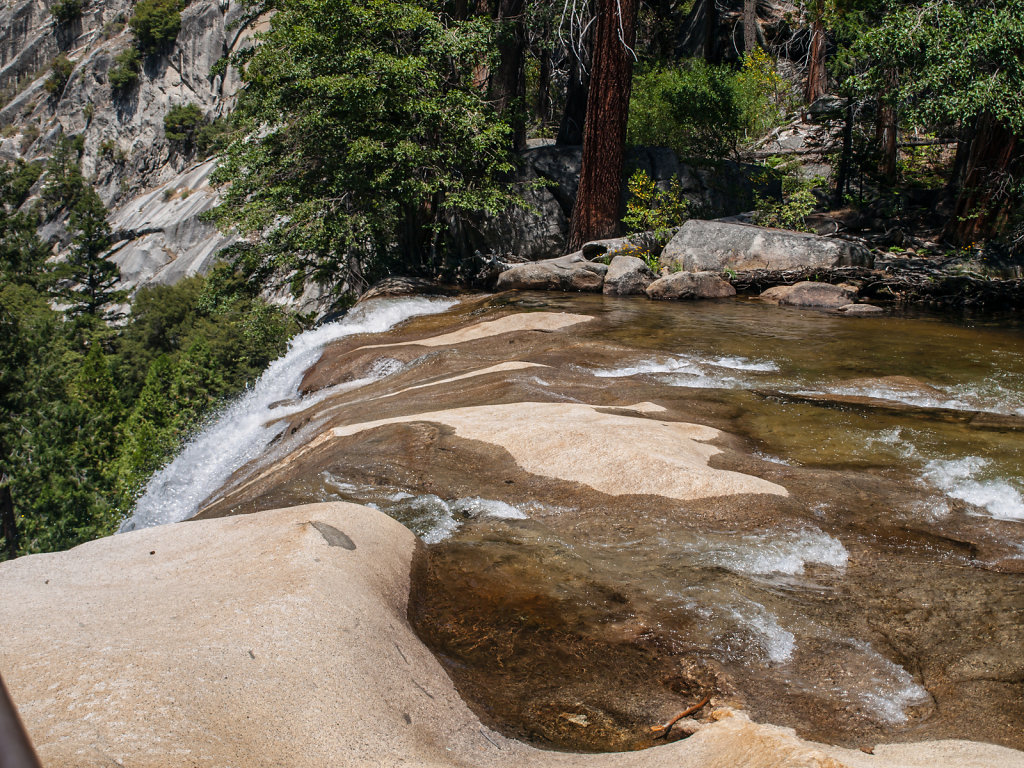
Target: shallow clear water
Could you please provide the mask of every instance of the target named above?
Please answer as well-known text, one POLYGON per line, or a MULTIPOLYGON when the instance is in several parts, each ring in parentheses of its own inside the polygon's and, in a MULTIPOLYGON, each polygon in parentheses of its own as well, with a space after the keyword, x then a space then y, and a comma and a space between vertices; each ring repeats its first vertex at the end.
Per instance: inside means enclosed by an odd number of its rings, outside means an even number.
POLYGON ((424 337, 500 312, 550 310, 588 314, 596 319, 565 334, 536 334, 434 350, 326 351, 323 365, 344 371, 332 390, 312 394, 286 414, 311 413, 293 426, 299 436, 319 422, 340 424, 489 402, 568 401, 621 407, 648 400, 666 408, 667 419, 708 424, 724 431, 720 467, 760 476, 788 489, 789 498, 742 497, 686 502, 651 496, 607 496, 582 486, 530 476, 500 451, 465 444, 429 425, 388 428, 298 461, 279 478, 244 485, 268 460, 240 472, 215 514, 334 499, 372 504, 410 527, 429 548, 414 585, 413 621, 485 720, 548 745, 589 749, 649 746, 649 726, 687 706, 704 691, 815 738, 853 744, 889 739, 970 737, 1024 746, 1024 328, 916 317, 848 318, 767 306, 744 300, 686 304, 554 294, 512 294, 474 302, 405 328, 424 337), (514 358, 548 366, 443 385, 432 383, 514 358))

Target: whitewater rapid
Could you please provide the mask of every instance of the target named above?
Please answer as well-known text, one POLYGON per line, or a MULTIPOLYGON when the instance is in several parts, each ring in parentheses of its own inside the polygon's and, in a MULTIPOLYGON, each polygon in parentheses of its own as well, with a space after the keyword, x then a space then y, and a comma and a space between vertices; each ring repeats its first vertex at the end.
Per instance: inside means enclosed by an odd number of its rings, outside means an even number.
POLYGON ((298 388, 304 374, 319 358, 324 347, 333 341, 356 334, 381 333, 412 317, 444 312, 458 302, 452 299, 415 297, 378 299, 357 306, 342 319, 302 333, 291 341, 287 353, 271 363, 254 385, 226 407, 167 465, 152 476, 132 513, 119 527, 121 532, 186 520, 197 513, 201 502, 221 487, 235 471, 260 455, 283 428, 281 418, 310 406, 316 396, 298 399, 298 388), (294 401, 285 406, 279 405, 283 401, 294 401))

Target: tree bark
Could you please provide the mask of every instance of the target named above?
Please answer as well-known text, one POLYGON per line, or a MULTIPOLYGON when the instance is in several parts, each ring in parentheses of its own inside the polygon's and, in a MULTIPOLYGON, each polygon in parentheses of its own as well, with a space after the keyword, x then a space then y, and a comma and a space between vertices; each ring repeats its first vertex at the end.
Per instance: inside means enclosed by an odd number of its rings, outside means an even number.
POLYGON ((885 91, 879 96, 878 105, 878 121, 876 129, 876 141, 881 150, 881 157, 879 163, 879 173, 886 184, 891 185, 896 182, 897 172, 898 137, 898 122, 896 110, 891 98, 898 85, 897 73, 893 70, 888 70, 885 74, 885 91))
POLYGON ((813 17, 811 27, 811 36, 807 78, 805 90, 805 98, 809 105, 826 94, 827 87, 826 53, 827 51, 826 34, 823 21, 823 12, 821 0, 817 0, 813 6, 813 17))
POLYGON ((748 55, 753 52, 757 45, 757 0, 744 0, 743 23, 744 52, 748 55))
POLYGON ((526 127, 524 110, 525 104, 525 72, 524 63, 526 43, 525 27, 523 15, 525 0, 499 0, 497 8, 497 19, 499 27, 498 64, 491 76, 490 86, 491 98, 498 112, 508 119, 513 129, 513 147, 518 150, 525 147, 526 127))
POLYGON ((578 59, 573 55, 573 62, 568 77, 566 98, 559 130, 556 140, 556 146, 577 146, 583 144, 583 131, 587 108, 590 76, 578 59))
POLYGON ((1005 230, 1016 202, 1014 188, 1024 172, 1024 138, 1013 133, 990 113, 984 113, 979 117, 967 157, 964 181, 945 232, 946 237, 958 245, 970 245, 982 239, 999 235, 1005 230))
POLYGON ((704 11, 704 39, 702 53, 706 62, 711 63, 717 63, 717 53, 718 12, 716 0, 705 0, 704 11))
POLYGON ((591 82, 587 103, 580 182, 573 210, 569 241, 569 251, 576 250, 588 241, 617 235, 619 228, 619 209, 621 180, 628 115, 638 0, 599 0, 591 82))
POLYGON ((6 544, 7 554, 7 559, 14 559, 17 555, 18 543, 18 535, 14 510, 8 479, 6 475, 0 475, 0 531, 3 535, 6 544))
POLYGON ((834 195, 834 205, 839 208, 843 205, 846 188, 848 183, 850 166, 852 160, 854 109, 852 97, 848 97, 845 112, 842 149, 836 183, 836 189, 834 195))

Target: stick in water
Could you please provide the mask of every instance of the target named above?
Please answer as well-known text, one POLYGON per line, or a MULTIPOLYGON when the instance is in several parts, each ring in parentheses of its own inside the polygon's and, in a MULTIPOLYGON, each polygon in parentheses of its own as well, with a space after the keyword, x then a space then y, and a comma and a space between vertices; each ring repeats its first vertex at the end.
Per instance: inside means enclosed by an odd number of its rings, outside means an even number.
POLYGON ((659 738, 666 737, 676 723, 683 718, 693 714, 710 702, 711 696, 709 693, 701 701, 676 715, 665 724, 651 727, 651 732, 664 731, 653 738, 659 738))

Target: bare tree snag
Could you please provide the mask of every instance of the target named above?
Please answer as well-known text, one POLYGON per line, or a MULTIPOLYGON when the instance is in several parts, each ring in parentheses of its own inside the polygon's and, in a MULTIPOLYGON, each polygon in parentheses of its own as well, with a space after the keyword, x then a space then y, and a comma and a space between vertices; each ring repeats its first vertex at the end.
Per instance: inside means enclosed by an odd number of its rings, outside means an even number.
POLYGON ((753 52, 757 45, 757 0, 744 0, 743 19, 743 29, 744 51, 748 55, 753 52))
POLYGON ((619 208, 622 171, 628 116, 638 0, 599 0, 597 26, 584 132, 581 174, 570 227, 569 251, 577 250, 587 241, 613 236, 619 232, 619 208))

